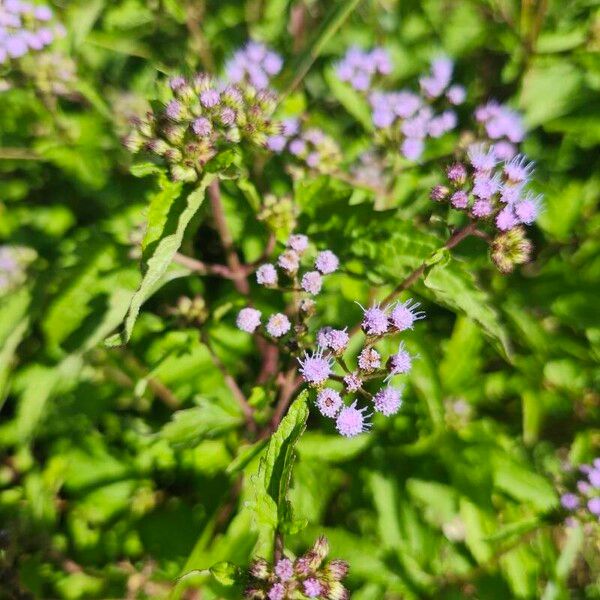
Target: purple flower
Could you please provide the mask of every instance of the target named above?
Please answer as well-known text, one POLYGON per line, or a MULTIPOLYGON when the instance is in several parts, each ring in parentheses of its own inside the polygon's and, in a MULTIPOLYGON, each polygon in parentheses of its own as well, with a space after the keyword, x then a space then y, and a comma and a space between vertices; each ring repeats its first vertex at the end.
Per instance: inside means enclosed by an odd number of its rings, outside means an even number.
POLYGON ((343 404, 340 394, 335 390, 331 388, 325 388, 317 393, 317 405, 321 413, 326 417, 335 418, 340 410, 343 404))
POLYGON ((267 263, 259 267, 256 273, 256 277, 258 284, 268 286, 272 286, 277 285, 278 278, 276 269, 273 265, 267 263))
POLYGON ((386 416, 390 416, 397 413, 401 405, 401 390, 390 386, 382 389, 377 392, 374 397, 374 406, 376 411, 386 416))
POLYGON ((332 273, 336 271, 339 265, 339 260, 335 254, 329 250, 324 250, 326 251, 319 252, 316 258, 315 267, 323 274, 328 274, 332 273))
POLYGON ((281 583, 275 583, 271 588, 268 593, 268 600, 285 600, 286 595, 286 591, 285 586, 281 583))
POLYGON ((256 88, 261 90, 267 88, 270 82, 270 78, 278 74, 281 70, 283 65, 283 61, 281 57, 261 43, 253 41, 249 41, 244 48, 237 50, 228 62, 225 67, 227 78, 234 83, 238 83, 247 80, 256 88))
POLYGON ((289 150, 293 155, 298 156, 302 156, 306 151, 306 142, 301 139, 294 139, 289 146, 289 150))
POLYGON ((500 177, 497 174, 491 177, 485 172, 475 174, 473 190, 472 191, 473 195, 479 198, 488 200, 501 189, 500 177))
POLYGON ((311 598, 315 598, 320 596, 322 590, 322 586, 320 582, 315 578, 307 578, 303 583, 304 593, 307 597, 311 598))
POLYGON ((272 336, 278 338, 285 334, 290 330, 291 326, 290 322, 288 318, 285 314, 281 313, 276 313, 270 317, 266 327, 268 333, 272 336))
POLYGON ((295 234, 290 236, 287 242, 287 246, 296 252, 301 255, 307 248, 309 241, 307 236, 302 234, 295 234))
POLYGON ((414 302, 411 298, 405 302, 397 304, 392 311, 390 316, 393 326, 399 331, 403 331, 407 329, 412 329, 415 321, 425 318, 425 313, 418 310, 420 303, 414 302))
POLYGON ((228 107, 226 107, 221 110, 220 116, 220 120, 222 124, 226 126, 230 126, 234 124, 236 119, 236 114, 234 110, 228 107))
POLYGON ((200 117, 195 119, 192 123, 192 129, 196 135, 202 137, 206 137, 210 135, 212 131, 212 124, 206 117, 200 117))
POLYGON ((361 327, 365 333, 369 335, 380 335, 384 333, 388 330, 388 317, 387 312, 378 305, 374 305, 367 309, 363 309, 364 313, 361 327))
POLYGON ((600 495, 599 497, 595 497, 590 499, 587 503, 588 508, 591 513, 597 516, 600 516, 600 495))
POLYGON ((276 52, 268 51, 262 61, 262 66, 264 70, 268 75, 273 76, 278 74, 281 70, 283 66, 283 62, 282 57, 275 53, 276 52))
POLYGON ((504 165, 503 171, 509 181, 513 183, 526 183, 529 179, 533 171, 534 166, 533 162, 528 162, 525 156, 521 155, 517 155, 504 165))
POLYGON ((296 273, 299 267, 299 263, 300 259, 297 253, 293 250, 287 250, 280 255, 278 259, 278 265, 287 272, 291 274, 296 273))
POLYGON ((517 150, 516 146, 511 143, 504 140, 502 140, 492 145, 495 154, 498 159, 506 161, 511 159, 517 154, 517 150))
POLYGON ((395 120, 395 116, 393 112, 388 108, 378 108, 373 111, 372 115, 372 119, 373 123, 377 128, 381 129, 385 129, 391 126, 395 120))
POLYGON ((361 433, 366 431, 370 428, 370 424, 365 421, 368 416, 363 414, 367 407, 360 409, 356 409, 356 400, 352 405, 342 408, 336 420, 336 427, 339 433, 346 437, 353 437, 361 433))
POLYGON ((581 480, 577 482, 577 487, 578 491, 582 494, 586 494, 590 491, 591 487, 589 483, 585 481, 581 480))
POLYGON ((589 479, 591 485, 595 488, 600 488, 600 469, 595 468, 595 469, 591 471, 588 475, 588 479, 589 479))
POLYGON ((287 118, 282 121, 283 135, 290 137, 298 134, 300 125, 299 124, 299 120, 296 118, 287 118))
POLYGON ((463 104, 466 98, 466 91, 464 87, 460 85, 452 85, 447 91, 446 96, 449 102, 454 105, 459 105, 463 104))
POLYGON ((328 341, 328 347, 333 350, 335 354, 339 354, 343 352, 346 348, 349 342, 349 336, 345 329, 341 330, 332 329, 327 335, 328 341))
POLYGON ((276 563, 274 571, 278 578, 283 582, 285 582, 292 578, 294 573, 293 569, 293 565, 292 561, 286 558, 283 558, 276 563))
POLYGON ((274 135, 268 137, 266 143, 268 149, 274 152, 278 153, 283 151, 287 143, 287 138, 282 135, 274 135))
POLYGON ((511 205, 517 202, 520 198, 523 188, 523 184, 511 184, 507 182, 502 187, 500 195, 500 200, 505 203, 511 205))
POLYGON ((248 307, 241 310, 238 314, 236 322, 237 326, 239 329, 248 333, 253 333, 261 323, 261 313, 259 310, 248 307))
POLYGON ((473 205, 472 210, 473 215, 478 218, 484 218, 490 215, 493 211, 493 207, 489 200, 480 199, 476 201, 473 205))
POLYGON ((301 284, 302 289, 307 292, 314 295, 318 294, 321 290, 322 286, 322 278, 321 274, 317 271, 312 271, 307 273, 302 277, 301 284))
POLYGON ((451 182, 461 184, 465 182, 467 175, 466 169, 463 164, 459 163, 454 163, 448 167, 446 173, 448 178, 451 182))
POLYGON ((502 231, 506 231, 511 229, 517 225, 519 221, 515 215, 513 210, 511 206, 507 206, 501 210, 496 217, 496 226, 502 231))
POLYGON ((319 348, 311 355, 305 352, 304 359, 298 359, 299 364, 301 365, 300 372, 307 383, 317 386, 323 383, 328 379, 332 372, 331 370, 332 362, 331 358, 327 357, 328 358, 323 357, 323 350, 319 348))
POLYGON ((178 75, 178 76, 171 77, 169 80, 169 87, 170 87, 172 91, 177 91, 181 89, 186 86, 186 79, 182 76, 178 75))
POLYGON ((470 163, 476 171, 484 172, 490 172, 495 166, 497 162, 497 158, 492 149, 486 150, 483 144, 474 144, 469 147, 468 156, 470 163))
POLYGON ((542 196, 534 196, 531 194, 527 194, 527 196, 521 201, 514 204, 514 213, 519 222, 529 225, 533 223, 537 219, 540 209, 542 196))
POLYGON ((446 187, 438 184, 433 187, 430 192, 430 196, 431 200, 436 201, 440 201, 444 200, 447 196, 450 190, 446 187))
POLYGON ((424 149, 424 143, 422 139, 412 138, 409 137, 404 140, 401 145, 400 149, 402 154, 405 158, 409 160, 414 161, 418 160, 422 154, 424 149))
POLYGON ((329 334, 334 328, 327 326, 320 329, 317 333, 316 337, 318 346, 325 348, 329 348, 329 334))
POLYGON ((208 107, 206 108, 211 108, 217 105, 219 101, 220 97, 219 93, 213 89, 208 89, 200 92, 200 100, 203 106, 208 107))
POLYGON ((356 372, 345 375, 343 379, 347 392, 352 393, 358 391, 362 386, 363 381, 356 372))
POLYGON ((567 510, 572 511, 576 509, 579 505, 579 500, 578 496, 572 493, 567 493, 562 495, 560 501, 563 507, 567 510))
POLYGON ((453 207, 457 209, 462 209, 467 208, 468 204, 468 194, 462 190, 458 190, 451 196, 450 200, 453 207))
POLYGON ((368 347, 362 350, 358 357, 358 365, 361 370, 365 372, 369 373, 379 368, 381 364, 381 358, 379 353, 374 348, 368 347))
POLYGON ((404 348, 404 343, 400 343, 397 353, 390 356, 388 364, 390 371, 389 377, 399 374, 406 374, 412 369, 412 355, 404 348))

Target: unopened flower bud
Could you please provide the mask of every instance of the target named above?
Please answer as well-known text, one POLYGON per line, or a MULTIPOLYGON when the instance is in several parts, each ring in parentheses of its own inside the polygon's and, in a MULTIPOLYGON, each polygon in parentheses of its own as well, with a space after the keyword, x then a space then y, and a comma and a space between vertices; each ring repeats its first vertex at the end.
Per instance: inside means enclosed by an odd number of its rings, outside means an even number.
POLYGON ((265 559, 261 558, 255 558, 251 563, 249 569, 249 573, 253 578, 264 581, 269 579, 271 575, 269 564, 265 559))
POLYGON ((446 186, 437 185, 432 188, 430 194, 430 198, 435 201, 441 201, 446 198, 450 191, 446 186))
POLYGON ((345 578, 349 570, 349 566, 347 562, 343 560, 337 559, 333 559, 326 565, 324 571, 327 577, 331 580, 336 581, 340 581, 345 578))
POLYGON ((327 597, 326 595, 327 600, 349 600, 350 597, 349 592, 339 581, 334 581, 328 584, 327 597))
POLYGON ((503 273, 510 273, 516 265, 526 263, 530 258, 532 250, 532 243, 526 238, 524 227, 518 226, 508 231, 498 234, 493 241, 491 247, 491 258, 498 268, 503 273))
POLYGON ((196 181, 198 177, 196 170, 190 167, 185 167, 181 165, 173 165, 171 168, 171 175, 175 181, 190 182, 190 183, 196 181))

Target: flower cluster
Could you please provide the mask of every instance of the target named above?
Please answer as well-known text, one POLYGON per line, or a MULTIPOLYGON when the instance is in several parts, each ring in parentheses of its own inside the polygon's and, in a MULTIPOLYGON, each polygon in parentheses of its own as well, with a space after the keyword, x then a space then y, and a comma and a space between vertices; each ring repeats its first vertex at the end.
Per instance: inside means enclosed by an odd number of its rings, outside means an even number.
POLYGON ((378 74, 383 75, 387 75, 391 73, 392 69, 392 64, 389 56, 385 49, 377 47, 369 51, 365 51, 357 47, 351 47, 347 51, 342 60, 336 65, 335 72, 340 80, 348 83, 355 89, 359 91, 364 92, 371 88, 373 78, 378 74))
POLYGON ((4 245, 0 247, 0 294, 7 293, 26 282, 26 268, 36 257, 35 251, 30 248, 22 246, 16 246, 4 245))
POLYGON ((362 330, 366 337, 365 343, 356 358, 356 368, 351 371, 344 357, 349 341, 347 331, 325 327, 317 333, 317 350, 299 359, 301 375, 308 385, 317 389, 316 405, 322 414, 335 420, 337 432, 346 437, 353 437, 368 430, 370 426, 367 406, 360 408, 354 394, 358 393, 370 403, 376 412, 388 417, 398 413, 402 403, 402 389, 388 384, 392 377, 409 373, 414 358, 400 341, 396 352, 384 359, 375 345, 384 338, 413 328, 415 322, 425 317, 418 303, 409 300, 384 307, 373 305, 363 311, 362 330), (384 383, 372 395, 364 386, 373 379, 384 383), (330 379, 342 385, 342 392, 326 385, 330 379), (336 361, 344 372, 343 376, 336 375, 332 369, 336 361), (343 401, 342 394, 350 396, 351 405, 343 401))
POLYGON ((254 559, 249 568, 249 581, 244 593, 244 598, 248 600, 286 600, 310 598, 318 598, 322 600, 345 600, 349 599, 349 593, 342 583, 348 572, 348 565, 345 561, 336 559, 324 562, 329 552, 329 546, 326 537, 319 537, 310 550, 295 560, 285 557, 281 559, 273 566, 263 559, 254 559))
POLYGON ((577 481, 573 490, 565 493, 561 496, 561 504, 564 509, 583 518, 587 516, 600 521, 600 458, 596 458, 591 465, 581 465, 578 470, 583 476, 577 481))
POLYGON ((492 142, 492 147, 495 154, 500 160, 509 160, 517 154, 517 145, 523 140, 525 132, 522 119, 519 113, 505 106, 500 104, 496 100, 492 100, 487 103, 478 107, 475 112, 475 120, 482 125, 486 138, 492 142))
POLYGON ((225 66, 225 70, 227 78, 230 82, 237 84, 248 83, 259 91, 268 88, 272 77, 276 76, 281 70, 283 65, 283 60, 279 55, 260 42, 253 41, 249 41, 244 48, 237 50, 225 66))
MULTIPOLYGON (((307 236, 300 234, 294 234, 289 238, 285 249, 278 257, 275 263, 265 263, 256 270, 256 280, 259 285, 284 291, 292 291, 302 294, 302 298, 294 311, 308 315, 314 310, 314 301, 312 297, 320 293, 323 283, 323 277, 336 271, 339 266, 339 261, 336 255, 328 249, 317 253, 311 270, 302 270, 301 262, 309 247, 309 240, 307 236), (285 280, 282 286, 280 279, 285 280)), ((281 338, 290 332, 293 327, 289 317, 283 313, 275 313, 268 318, 265 328, 267 334, 274 338, 281 338)), ((237 327, 243 331, 250 333, 254 333, 261 324, 262 313, 255 308, 247 307, 239 312, 237 318, 237 327)))
POLYGON ((34 83, 35 87, 43 93, 55 96, 67 96, 74 93, 76 88, 76 64, 72 59, 61 52, 48 51, 37 56, 35 61, 31 61, 22 65, 22 70, 30 79, 34 83))
POLYGON ((389 91, 374 90, 369 93, 368 98, 371 107, 373 123, 383 141, 399 145, 401 154, 408 160, 414 161, 419 159, 424 150, 426 138, 438 138, 457 126, 457 116, 451 106, 462 104, 466 96, 465 90, 460 86, 451 84, 453 64, 448 57, 441 57, 432 61, 430 74, 420 78, 421 94, 409 90, 389 91), (437 104, 440 110, 434 109, 437 104))
POLYGON ((542 196, 534 194, 526 189, 533 171, 533 164, 527 160, 525 156, 517 155, 509 160, 501 160, 496 154, 494 149, 483 144, 474 144, 468 150, 466 163, 458 162, 450 165, 446 171, 448 185, 435 185, 431 191, 431 199, 437 202, 446 201, 452 208, 467 212, 472 219, 492 222, 499 233, 492 244, 492 258, 502 272, 509 272, 515 264, 521 264, 528 260, 531 250, 531 245, 525 236, 523 226, 533 224, 538 217, 542 204, 542 196))
POLYGON ((300 121, 295 118, 283 119, 280 133, 269 137, 266 143, 268 148, 275 153, 289 152, 293 156, 304 163, 310 168, 325 173, 329 172, 337 166, 341 159, 340 149, 336 142, 321 130, 316 128, 309 128, 302 130, 300 121))
POLYGON ((20 0, 4 0, 0 6, 0 65, 12 59, 19 59, 31 52, 41 50, 48 46, 58 37, 62 37, 66 34, 64 27, 55 21, 52 9, 45 5, 38 5, 20 0))
POLYGON ((276 97, 271 90, 258 90, 254 87, 246 84, 223 85, 216 82, 207 74, 199 73, 189 80, 181 76, 170 78, 168 93, 171 97, 160 110, 147 113, 146 118, 134 120, 134 129, 125 139, 124 144, 132 152, 146 151, 162 159, 168 165, 173 179, 191 182, 196 180, 207 162, 220 152, 234 146, 244 139, 255 146, 264 146, 268 137, 278 132, 281 127, 270 118, 276 104, 276 97))

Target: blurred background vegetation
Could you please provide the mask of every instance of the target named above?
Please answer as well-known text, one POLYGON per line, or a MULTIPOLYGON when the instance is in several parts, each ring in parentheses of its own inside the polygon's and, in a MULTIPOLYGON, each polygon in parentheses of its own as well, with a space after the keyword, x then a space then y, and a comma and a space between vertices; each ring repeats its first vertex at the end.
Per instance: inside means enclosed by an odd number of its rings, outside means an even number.
MULTIPOLYGON (((250 340, 234 329, 232 316, 243 303, 230 282, 196 277, 176 268, 144 307, 129 346, 110 350, 101 343, 120 323, 140 273, 135 247, 156 182, 128 174, 131 160, 120 144, 130 117, 144 112, 161 76, 202 69, 219 74, 225 60, 251 37, 268 43, 286 59, 277 87, 288 91, 287 110, 305 112, 340 143, 348 164, 368 146, 370 137, 355 106, 331 76, 332 65, 350 45, 383 45, 392 54, 397 85, 413 84, 432 56, 444 51, 456 61, 456 79, 467 86, 469 99, 460 116, 467 119, 476 105, 494 97, 522 111, 529 133, 523 149, 537 163, 537 189, 545 194, 545 210, 534 232, 535 260, 510 276, 501 276, 490 263, 482 240, 467 241, 458 251, 463 301, 445 302, 422 283, 414 288, 429 317, 407 340, 419 358, 407 384, 405 414, 350 442, 337 437, 314 414, 298 448, 291 500, 308 525, 288 540, 291 549, 301 552, 322 532, 329 536, 333 555, 350 561, 351 597, 361 600, 428 598, 600 598, 598 523, 566 528, 558 500, 569 467, 600 456, 600 319, 600 217, 597 210, 600 189, 600 6, 593 0, 441 0, 419 1, 373 0, 57 0, 51 3, 68 31, 54 58, 26 63, 16 79, 2 66, 0 101, 0 240, 29 249, 27 280, 0 297, 0 598, 229 598, 213 581, 173 585, 179 575, 226 559, 246 566, 255 543, 250 511, 231 493, 245 464, 244 430, 236 404, 197 329, 200 321, 218 356, 250 394, 250 375, 257 367, 250 340), (491 308, 496 339, 509 340, 509 355, 472 314, 482 304, 491 308), (177 301, 202 296, 201 314, 189 318, 177 301)), ((383 205, 370 190, 354 189, 332 177, 292 183, 278 160, 272 160, 256 182, 262 198, 269 192, 298 207, 298 229, 332 248, 343 261, 365 271, 362 280, 340 274, 327 289, 322 309, 328 323, 343 325, 358 318, 353 300, 367 297, 368 288, 393 284, 414 266, 412 241, 405 228, 431 228, 428 188, 440 178, 439 166, 431 163, 397 176, 383 205)), ((235 240, 248 261, 259 256, 265 235, 239 189, 226 184, 223 199, 235 240)), ((202 209, 184 245, 188 251, 209 259, 220 252, 213 229, 202 209)), ((252 394, 262 411, 269 389, 252 394)))

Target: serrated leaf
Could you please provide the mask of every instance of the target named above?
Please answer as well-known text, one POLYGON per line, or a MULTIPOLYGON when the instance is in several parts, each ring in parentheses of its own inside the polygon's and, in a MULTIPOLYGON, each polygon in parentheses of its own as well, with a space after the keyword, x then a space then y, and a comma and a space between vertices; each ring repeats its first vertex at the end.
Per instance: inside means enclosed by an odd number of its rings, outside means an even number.
POLYGON ((490 297, 477 283, 472 273, 467 270, 466 266, 456 261, 443 265, 436 265, 429 271, 424 281, 425 286, 432 291, 436 299, 442 304, 452 309, 460 311, 478 324, 487 336, 491 338, 497 345, 501 352, 510 358, 511 352, 508 333, 501 321, 498 313, 491 303, 490 297))
MULTIPOLYGON (((123 329, 120 333, 113 335, 105 341, 108 346, 119 346, 128 342, 142 305, 154 292, 162 277, 165 273, 182 242, 186 228, 204 200, 206 188, 217 176, 205 173, 194 191, 189 194, 183 204, 174 199, 170 204, 166 219, 164 219, 164 212, 160 211, 156 221, 162 224, 159 236, 151 243, 145 244, 145 252, 147 256, 143 278, 139 288, 133 295, 123 329)), ((152 236, 156 236, 154 228, 159 226, 153 223, 152 236)))

